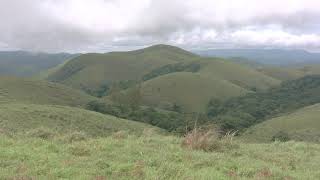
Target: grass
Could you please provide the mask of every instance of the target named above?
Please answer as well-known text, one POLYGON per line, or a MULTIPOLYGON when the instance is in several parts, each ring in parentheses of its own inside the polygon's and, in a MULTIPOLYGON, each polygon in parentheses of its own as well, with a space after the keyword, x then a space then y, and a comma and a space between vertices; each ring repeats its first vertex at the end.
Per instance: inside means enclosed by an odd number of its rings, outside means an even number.
POLYGON ((217 98, 223 100, 231 97, 240 96, 245 94, 249 91, 227 81, 219 79, 212 77, 205 76, 198 73, 182 72, 178 72, 158 77, 145 82, 142 85, 142 93, 144 104, 155 106, 160 106, 161 108, 165 108, 172 107, 174 103, 180 106, 186 111, 190 112, 204 112, 211 98, 217 98))
POLYGON ((319 130, 320 126, 320 120, 319 122, 320 112, 320 103, 315 105, 306 107, 298 110, 290 114, 284 115, 268 120, 253 127, 248 129, 246 133, 243 136, 244 139, 248 139, 250 141, 263 142, 267 142, 272 140, 273 136, 277 135, 279 132, 283 133, 288 134, 289 138, 300 141, 310 141, 319 142, 320 136, 319 130))
MULTIPOLYGON (((107 136, 119 131, 124 130, 132 133, 141 134, 145 128, 154 128, 149 125, 123 119, 77 108, 62 106, 39 105, 10 103, 8 104, 0 105, 0 124, 1 130, 10 134, 13 134, 25 132, 29 132, 38 136, 52 136, 49 134, 73 132, 76 131, 82 132, 92 137, 103 136, 107 136)), ((157 127, 156 129, 160 131, 157 127)))
POLYGON ((45 81, 28 79, 24 78, 6 77, 0 77, 0 104, 8 102, 17 102, 39 104, 53 104, 58 105, 79 106, 83 106, 89 102, 95 99, 95 98, 88 95, 78 90, 75 90, 67 86, 61 85, 62 84, 50 83, 45 81))
POLYGON ((82 141, 68 142, 61 141, 60 135, 52 140, 44 140, 39 138, 25 137, 8 137, 0 134, 0 179, 95 179, 99 180, 110 179, 222 179, 320 179, 320 172, 318 166, 320 159, 320 145, 314 144, 295 142, 264 144, 245 144, 241 143, 239 148, 221 152, 209 152, 189 150, 181 147, 182 138, 171 136, 162 136, 155 134, 146 134, 141 136, 129 135, 121 139, 111 136, 103 138, 86 139, 82 141))

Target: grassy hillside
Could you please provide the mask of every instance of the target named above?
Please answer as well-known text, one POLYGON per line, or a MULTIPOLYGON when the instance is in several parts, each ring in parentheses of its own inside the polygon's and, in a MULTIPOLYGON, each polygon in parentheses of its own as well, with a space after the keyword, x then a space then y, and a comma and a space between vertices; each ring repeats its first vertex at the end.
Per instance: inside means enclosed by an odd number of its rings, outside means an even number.
MULTIPOLYGON (((194 61, 190 63, 194 68, 197 63, 200 67, 193 72, 173 72, 158 76, 142 83, 142 93, 144 104, 149 105, 167 108, 174 105, 180 106, 185 110, 189 112, 204 112, 208 103, 212 99, 225 100, 229 98, 243 95, 251 91, 261 90, 265 90, 271 87, 279 85, 281 81, 265 75, 251 68, 233 63, 220 59, 209 58, 211 59, 203 59, 194 61)), ((191 71, 189 68, 185 71, 191 71)), ((160 75, 163 71, 159 71, 160 75)), ((186 64, 185 67, 189 67, 186 64)))
POLYGON ((148 73, 154 69, 168 64, 188 61, 199 57, 176 47, 164 45, 157 45, 151 47, 139 50, 127 52, 113 52, 105 54, 88 54, 82 55, 66 63, 64 67, 60 68, 59 70, 48 77, 49 80, 63 83, 79 89, 97 89, 101 86, 115 81, 130 80, 137 80, 141 79, 143 75, 148 73))
POLYGON ((281 82, 280 80, 273 78, 257 71, 253 68, 246 66, 230 62, 226 60, 213 58, 202 59, 206 63, 203 67, 199 72, 199 73, 214 77, 223 79, 244 88, 248 90, 264 90, 269 88, 280 84, 281 82))
POLYGON ((60 82, 85 91, 90 92, 90 90, 97 90, 103 86, 107 86, 113 82, 133 80, 147 80, 151 77, 155 77, 163 75, 174 72, 189 71, 193 72, 198 71, 206 76, 211 76, 211 78, 226 80, 234 84, 242 87, 248 90, 255 89, 265 89, 280 83, 280 81, 257 71, 253 68, 219 59, 213 58, 202 58, 187 51, 172 46, 162 45, 156 45, 144 49, 127 52, 115 52, 104 54, 86 54, 78 57, 68 62, 47 78, 51 81, 60 82), (198 64, 202 67, 192 66, 192 65, 198 64), (180 64, 184 62, 184 66, 180 64), (191 64, 189 67, 187 63, 191 64))
POLYGON ((283 115, 266 121, 251 128, 247 130, 243 137, 246 139, 253 140, 260 142, 266 142, 270 141, 275 137, 281 133, 287 135, 289 139, 304 141, 311 141, 320 142, 320 103, 315 105, 306 107, 298 110, 292 113, 287 115, 283 115))
POLYGON ((100 180, 113 179, 125 180, 128 179, 160 179, 158 180, 195 179, 203 180, 212 179, 226 180, 233 179, 320 179, 320 172, 318 167, 320 159, 320 145, 316 144, 299 143, 293 142, 265 144, 240 144, 239 148, 223 152, 208 152, 187 150, 181 147, 182 138, 167 136, 159 136, 155 134, 148 133, 140 137, 132 136, 117 138, 117 136, 97 139, 89 139, 71 143, 62 142, 58 140, 46 140, 35 138, 12 138, 0 135, 1 157, 0 179, 96 179, 100 180))
POLYGON ((199 73, 181 72, 173 73, 155 78, 151 80, 147 81, 142 84, 142 90, 143 102, 148 105, 155 106, 159 106, 163 108, 169 109, 174 105, 180 106, 183 110, 195 112, 204 112, 208 103, 211 98, 217 98, 223 100, 230 97, 238 96, 243 95, 248 92, 247 90, 229 82, 225 80, 208 76, 203 75, 199 73))
POLYGON ((22 78, 6 77, 0 77, 0 103, 11 102, 18 102, 40 104, 50 104, 61 105, 78 106, 82 106, 86 104, 90 101, 96 99, 78 90, 75 90, 69 87, 62 85, 54 83, 50 83, 45 81, 41 81, 29 79, 22 78))
POLYGON ((118 118, 98 113, 77 108, 62 106, 40 105, 9 103, 9 104, 0 104, 0 122, 1 132, 18 133, 27 132, 39 128, 47 128, 54 132, 65 133, 77 131, 85 133, 90 136, 105 136, 121 130, 136 133, 141 133, 144 129, 153 127, 145 124, 118 118))
POLYGON ((69 59, 78 56, 77 54, 72 54, 62 53, 58 54, 36 53, 26 52, 22 51, 2 52, 0 50, 0 75, 5 75, 20 76, 24 77, 29 76, 27 77, 32 76, 37 74, 42 71, 44 71, 64 62, 69 59))

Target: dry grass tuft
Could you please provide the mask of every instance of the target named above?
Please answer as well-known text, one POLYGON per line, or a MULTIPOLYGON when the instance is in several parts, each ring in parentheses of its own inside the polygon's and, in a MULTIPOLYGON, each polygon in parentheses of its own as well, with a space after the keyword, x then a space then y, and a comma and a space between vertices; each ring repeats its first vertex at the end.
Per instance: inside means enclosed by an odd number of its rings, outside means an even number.
POLYGON ((223 151, 231 149, 237 148, 239 147, 233 140, 233 138, 236 134, 236 132, 228 132, 225 136, 221 137, 220 136, 216 128, 204 129, 194 128, 191 132, 187 133, 184 138, 182 143, 182 147, 192 150, 202 150, 206 152, 217 151, 223 151))

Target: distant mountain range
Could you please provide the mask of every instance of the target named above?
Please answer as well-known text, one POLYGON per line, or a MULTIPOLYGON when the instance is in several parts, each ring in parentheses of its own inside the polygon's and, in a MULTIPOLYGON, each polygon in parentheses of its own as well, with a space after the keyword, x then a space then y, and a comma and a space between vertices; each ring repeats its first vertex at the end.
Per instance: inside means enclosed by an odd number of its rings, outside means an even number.
POLYGON ((292 65, 312 64, 316 64, 320 63, 320 53, 313 53, 303 50, 295 50, 273 49, 211 49, 209 50, 201 50, 194 52, 200 55, 210 57, 219 57, 231 59, 235 61, 243 62, 247 64, 250 63, 255 63, 267 65, 285 66, 292 65))
POLYGON ((24 77, 28 76, 32 76, 42 71, 45 71, 62 63, 69 59, 71 59, 79 55, 75 54, 61 53, 56 54, 40 53, 34 53, 22 51, 0 51, 0 75, 22 76, 24 77))

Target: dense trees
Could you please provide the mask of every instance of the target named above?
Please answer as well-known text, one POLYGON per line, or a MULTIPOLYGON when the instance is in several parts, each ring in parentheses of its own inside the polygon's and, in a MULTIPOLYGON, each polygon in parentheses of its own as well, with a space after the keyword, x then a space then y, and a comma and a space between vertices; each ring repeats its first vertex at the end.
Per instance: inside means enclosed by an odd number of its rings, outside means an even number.
POLYGON ((222 128, 226 130, 233 129, 243 129, 277 115, 281 113, 287 113, 302 107, 314 104, 320 102, 320 75, 312 75, 296 80, 285 82, 280 86, 264 92, 260 92, 252 93, 242 97, 233 98, 225 102, 220 102, 216 100, 212 100, 209 104, 207 113, 213 122, 220 124, 222 128))

